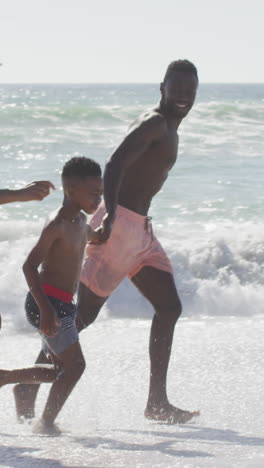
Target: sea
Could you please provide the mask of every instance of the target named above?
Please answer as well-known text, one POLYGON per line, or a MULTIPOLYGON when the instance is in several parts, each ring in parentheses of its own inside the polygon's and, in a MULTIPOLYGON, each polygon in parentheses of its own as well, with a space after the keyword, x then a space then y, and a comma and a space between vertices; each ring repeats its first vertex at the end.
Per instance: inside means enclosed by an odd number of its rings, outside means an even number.
MULTIPOLYGON (((179 128, 180 142, 178 160, 160 193, 154 198, 150 211, 155 231, 172 260, 178 291, 184 306, 183 316, 250 315, 263 312, 264 258, 263 184, 264 164, 264 84, 201 84, 195 105, 179 128)), ((1 308, 7 308, 4 315, 9 316, 17 297, 26 287, 21 272, 21 264, 37 237, 48 213, 61 204, 62 196, 60 175, 64 162, 75 155, 82 155, 96 159, 103 166, 124 136, 130 123, 141 113, 159 101, 159 86, 152 84, 106 84, 68 85, 0 85, 0 147, 2 188, 20 187, 33 180, 51 180, 55 185, 57 190, 42 202, 18 203, 0 206, 0 290, 4 303, 1 308), (6 294, 7 284, 12 290, 12 294, 6 294)), ((138 303, 138 294, 129 283, 124 283, 111 302, 111 314, 142 315, 140 308, 145 306, 138 303), (132 297, 127 302, 127 293, 132 297), (134 297, 137 303, 135 311, 134 297)), ((12 313, 14 325, 18 317, 12 313)))
MULTIPOLYGON (((264 467, 263 394, 264 262, 263 176, 264 172, 264 84, 201 84, 192 110, 179 127, 179 148, 178 159, 161 191, 153 200, 150 210, 154 230, 172 261, 177 288, 183 305, 183 312, 176 330, 169 375, 170 399, 179 405, 201 409, 201 418, 193 424, 179 427, 156 426, 144 420, 143 415, 148 379, 148 360, 147 343, 152 309, 128 280, 124 280, 107 302, 94 326, 81 336, 89 370, 61 414, 61 420, 71 431, 60 440, 62 445, 59 451, 43 437, 30 438, 30 426, 17 426, 10 389, 2 388, 0 406, 0 466, 7 467, 73 467, 109 468, 146 467, 264 467)), ((1 188, 18 188, 34 180, 51 180, 57 189, 41 202, 19 203, 0 206, 0 310, 2 317, 2 328, 0 336, 0 364, 3 368, 32 364, 39 347, 38 338, 26 321, 23 308, 27 286, 20 267, 36 240, 48 214, 61 204, 62 198, 60 175, 64 163, 73 156, 82 155, 96 159, 103 167, 124 136, 131 122, 139 115, 159 101, 159 84, 0 84, 0 148, 1 188)))

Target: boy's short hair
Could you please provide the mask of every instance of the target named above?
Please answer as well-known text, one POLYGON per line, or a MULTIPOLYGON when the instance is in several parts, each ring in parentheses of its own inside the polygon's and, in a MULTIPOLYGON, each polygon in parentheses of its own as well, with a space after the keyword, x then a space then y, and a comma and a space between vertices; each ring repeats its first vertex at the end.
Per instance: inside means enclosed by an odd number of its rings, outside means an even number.
POLYGON ((81 178, 89 176, 101 177, 102 173, 100 165, 95 161, 89 158, 83 156, 81 157, 74 157, 67 161, 63 167, 62 174, 62 178, 67 177, 79 177, 81 178))

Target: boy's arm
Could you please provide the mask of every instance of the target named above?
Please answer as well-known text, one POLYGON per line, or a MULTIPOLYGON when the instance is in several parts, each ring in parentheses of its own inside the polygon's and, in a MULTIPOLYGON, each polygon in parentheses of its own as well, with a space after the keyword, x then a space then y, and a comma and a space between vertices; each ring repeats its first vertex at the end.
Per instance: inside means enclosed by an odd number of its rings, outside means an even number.
POLYGON ((20 189, 14 190, 4 189, 0 190, 0 204, 5 204, 15 202, 20 202, 36 200, 41 200, 46 197, 50 193, 50 189, 55 189, 54 185, 48 181, 35 181, 31 183, 20 189))
POLYGON ((55 334, 57 329, 57 325, 55 317, 55 313, 53 308, 42 288, 38 268, 47 255, 49 250, 54 242, 60 237, 59 226, 53 221, 44 228, 38 241, 29 254, 23 266, 23 271, 31 293, 39 307, 40 311, 40 329, 45 335, 51 336, 55 334))

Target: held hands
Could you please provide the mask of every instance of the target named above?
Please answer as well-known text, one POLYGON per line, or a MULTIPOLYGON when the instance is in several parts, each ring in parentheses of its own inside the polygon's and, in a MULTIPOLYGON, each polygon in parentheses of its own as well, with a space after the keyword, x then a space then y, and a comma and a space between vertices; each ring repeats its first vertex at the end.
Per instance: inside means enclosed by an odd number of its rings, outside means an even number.
POLYGON ((45 307, 45 309, 42 308, 40 314, 40 330, 43 334, 48 336, 52 336, 56 335, 57 332, 59 327, 59 322, 54 309, 50 304, 49 306, 45 307))
POLYGON ((55 190, 54 186, 51 182, 47 181, 34 181, 23 188, 16 191, 17 192, 18 200, 20 201, 24 201, 41 200, 47 196, 48 195, 49 195, 51 189, 55 190))
POLYGON ((101 226, 94 230, 91 228, 91 233, 89 233, 89 235, 88 240, 93 244, 102 244, 108 240, 110 236, 112 229, 112 227, 114 220, 113 216, 110 216, 107 212, 103 219, 101 226))

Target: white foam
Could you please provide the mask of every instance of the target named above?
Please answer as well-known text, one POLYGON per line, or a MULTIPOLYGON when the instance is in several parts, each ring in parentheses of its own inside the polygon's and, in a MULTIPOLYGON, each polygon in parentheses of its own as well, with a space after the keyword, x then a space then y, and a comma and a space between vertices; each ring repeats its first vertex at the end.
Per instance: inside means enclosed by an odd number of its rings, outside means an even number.
MULTIPOLYGON (((264 276, 263 272, 264 244, 263 224, 257 225, 250 223, 237 224, 229 222, 225 225, 221 224, 198 226, 186 224, 167 227, 167 237, 164 239, 164 227, 159 229, 162 241, 172 261, 177 288, 183 304, 183 316, 190 316, 205 315, 210 316, 227 315, 250 316, 264 311, 263 298, 263 292, 264 276)), ((123 283, 107 303, 111 315, 144 317, 152 315, 152 309, 128 281, 123 283)))
MULTIPOLYGON (((264 230, 262 224, 257 225, 253 223, 213 223, 202 225, 180 224, 171 220, 165 232, 165 226, 161 224, 155 231, 171 259, 174 271, 176 284, 183 306, 183 317, 192 316, 250 316, 263 312, 264 256, 264 230)), ((4 320, 12 323, 15 329, 24 331, 29 329, 24 316, 24 303, 27 287, 21 268, 26 256, 36 240, 42 226, 43 220, 36 222, 18 222, 14 231, 14 224, 7 222, 2 223, 0 246, 0 309, 4 320)), ((150 318, 153 313, 152 308, 129 281, 125 280, 113 294, 104 308, 108 316, 150 318)), ((105 317, 104 313, 99 316, 105 317)))

